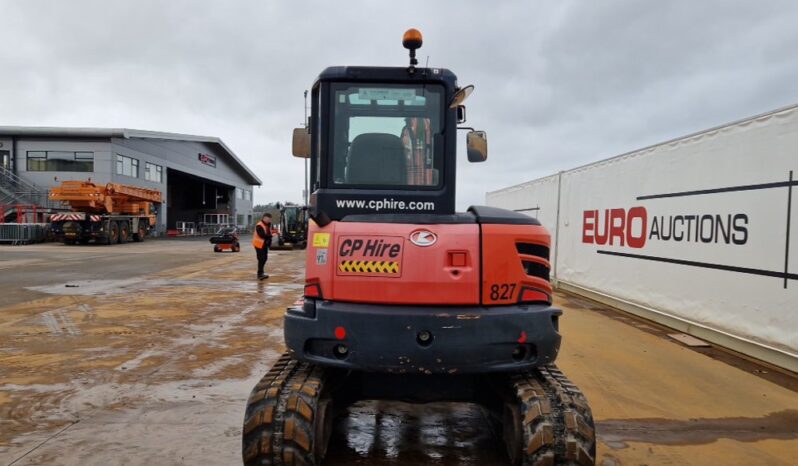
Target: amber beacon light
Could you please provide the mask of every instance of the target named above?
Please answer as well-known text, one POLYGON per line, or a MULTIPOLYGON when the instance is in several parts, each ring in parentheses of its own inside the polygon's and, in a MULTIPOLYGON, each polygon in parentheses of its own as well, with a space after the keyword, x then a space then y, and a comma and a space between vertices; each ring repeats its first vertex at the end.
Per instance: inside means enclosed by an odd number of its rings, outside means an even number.
POLYGON ((404 33, 402 41, 403 47, 409 50, 410 58, 410 68, 411 72, 418 63, 416 56, 415 51, 421 47, 423 43, 421 32, 415 28, 411 28, 404 33))
POLYGON ((402 43, 404 47, 410 50, 414 50, 419 48, 423 45, 422 35, 420 31, 416 29, 412 28, 404 32, 402 43))

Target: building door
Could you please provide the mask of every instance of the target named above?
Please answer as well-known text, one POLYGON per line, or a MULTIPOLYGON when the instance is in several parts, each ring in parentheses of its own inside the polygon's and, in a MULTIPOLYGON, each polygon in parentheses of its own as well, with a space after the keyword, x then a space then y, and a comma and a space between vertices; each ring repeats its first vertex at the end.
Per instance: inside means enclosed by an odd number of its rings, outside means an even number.
POLYGON ((6 150, 0 150, 0 167, 1 167, 6 170, 11 170, 11 162, 10 151, 6 150))

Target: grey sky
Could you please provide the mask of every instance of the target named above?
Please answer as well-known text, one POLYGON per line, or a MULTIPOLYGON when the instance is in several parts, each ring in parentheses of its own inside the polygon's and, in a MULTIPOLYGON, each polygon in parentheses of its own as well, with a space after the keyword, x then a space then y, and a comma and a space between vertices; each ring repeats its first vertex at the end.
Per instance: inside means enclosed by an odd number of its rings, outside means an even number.
POLYGON ((405 29, 416 26, 425 35, 420 62, 453 70, 462 84, 474 83, 477 89, 468 101, 469 124, 489 132, 490 158, 486 164, 467 164, 463 151, 459 168, 458 208, 481 203, 488 191, 786 105, 798 102, 798 2, 790 1, 535 1, 405 1, 399 2, 213 1, 0 1, 0 65, 0 125, 121 127, 220 136, 266 183, 255 194, 256 203, 301 199, 303 161, 290 157, 290 129, 302 123, 304 92, 320 70, 331 64, 406 66, 407 56, 400 39, 405 29))

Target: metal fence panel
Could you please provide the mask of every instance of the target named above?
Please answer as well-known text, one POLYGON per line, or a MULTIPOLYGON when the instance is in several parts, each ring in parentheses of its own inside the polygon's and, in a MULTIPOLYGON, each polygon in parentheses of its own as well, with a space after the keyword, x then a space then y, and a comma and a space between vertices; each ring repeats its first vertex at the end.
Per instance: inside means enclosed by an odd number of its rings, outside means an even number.
POLYGON ((33 223, 8 223, 4 224, 0 224, 0 243, 13 244, 13 245, 22 244, 28 244, 42 242, 47 239, 50 227, 49 224, 33 223))

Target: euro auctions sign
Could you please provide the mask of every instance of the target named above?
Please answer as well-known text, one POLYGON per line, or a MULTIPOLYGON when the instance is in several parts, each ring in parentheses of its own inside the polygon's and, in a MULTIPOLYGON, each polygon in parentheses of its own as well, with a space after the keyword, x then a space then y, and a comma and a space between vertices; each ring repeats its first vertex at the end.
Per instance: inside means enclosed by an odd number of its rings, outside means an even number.
POLYGON ((581 243, 602 246, 595 251, 600 254, 749 274, 781 278, 785 289, 789 281, 798 279, 798 274, 789 272, 789 242, 793 188, 797 183, 791 170, 785 180, 756 184, 663 193, 637 196, 635 202, 648 201, 651 205, 582 210, 581 243), (745 248, 750 241, 757 242, 757 252, 774 251, 767 256, 754 258, 761 264, 762 260, 781 267, 756 267, 748 260, 745 248), (749 201, 758 198, 759 207, 751 209, 735 209, 735 204, 743 205, 742 195, 749 201), (782 202, 787 206, 780 212, 762 207, 776 205, 782 202), (723 195, 736 195, 739 202, 726 202, 723 195), (644 254, 650 250, 656 250, 657 254, 644 254), (695 260, 703 256, 709 260, 695 260), (702 252, 703 246, 712 247, 702 252), (626 253, 622 248, 634 250, 626 253), (737 263, 728 263, 737 259, 737 263))
POLYGON ((631 248, 641 249, 645 247, 647 241, 662 241, 704 243, 715 243, 745 245, 748 239, 748 215, 744 213, 704 214, 650 215, 645 207, 638 206, 627 209, 621 208, 598 210, 588 210, 583 212, 582 242, 588 244, 627 246, 631 248))
POLYGON ((567 289, 584 290, 690 324, 690 328, 708 329, 739 340, 741 346, 734 348, 742 352, 749 344, 761 346, 759 354, 781 355, 768 360, 787 367, 798 367, 798 104, 794 106, 676 139, 487 194, 488 204, 534 215, 552 234, 552 276, 567 289), (793 366, 778 362, 785 353, 796 360, 793 366))

